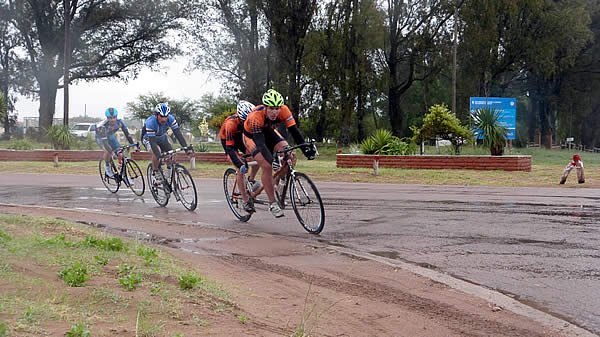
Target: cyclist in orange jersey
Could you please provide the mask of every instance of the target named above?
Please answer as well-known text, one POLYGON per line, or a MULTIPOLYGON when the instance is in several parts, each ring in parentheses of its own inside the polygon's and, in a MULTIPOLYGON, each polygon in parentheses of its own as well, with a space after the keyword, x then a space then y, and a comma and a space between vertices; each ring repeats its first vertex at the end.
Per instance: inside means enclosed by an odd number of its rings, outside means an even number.
MULTIPOLYGON (((273 169, 279 169, 280 165, 279 157, 275 161, 273 157, 273 152, 281 150, 288 145, 287 141, 274 128, 283 121, 297 144, 303 144, 305 141, 298 128, 290 110, 284 103, 282 95, 273 89, 269 89, 263 96, 262 100, 263 104, 255 107, 249 115, 244 123, 244 131, 243 140, 247 150, 254 158, 262 169, 261 180, 269 199, 269 210, 275 218, 285 216, 282 210, 275 200, 273 177, 273 169)), ((302 150, 307 159, 311 160, 315 158, 316 152, 312 147, 303 147, 302 150)))
MULTIPOLYGON (((249 198, 244 187, 244 174, 247 173, 248 167, 243 164, 239 157, 238 152, 247 153, 242 139, 243 125, 247 116, 255 106, 247 101, 240 100, 237 105, 237 114, 230 116, 224 120, 219 133, 222 145, 231 163, 235 165, 237 170, 236 180, 241 192, 243 201, 243 207, 246 212, 251 213, 256 212, 253 204, 249 202, 249 198)), ((253 166, 251 172, 249 179, 253 193, 261 187, 261 183, 255 181, 255 177, 258 171, 258 166, 253 166)))

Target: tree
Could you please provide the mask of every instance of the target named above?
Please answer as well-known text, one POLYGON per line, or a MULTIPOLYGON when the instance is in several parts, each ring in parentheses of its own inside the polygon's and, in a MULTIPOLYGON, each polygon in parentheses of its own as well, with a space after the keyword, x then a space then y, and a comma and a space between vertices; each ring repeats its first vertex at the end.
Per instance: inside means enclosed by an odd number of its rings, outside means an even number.
POLYGON ((468 127, 462 125, 456 116, 448 109, 446 105, 434 105, 429 109, 429 113, 425 116, 423 125, 419 128, 412 126, 411 129, 414 134, 412 138, 415 143, 419 144, 428 139, 441 138, 441 139, 450 140, 455 154, 459 154, 460 150, 460 146, 472 140, 473 136, 468 127))
POLYGON ((196 59, 196 63, 199 67, 219 72, 221 76, 227 78, 232 90, 237 90, 240 98, 252 102, 259 103, 266 86, 266 50, 265 46, 267 33, 266 27, 262 23, 266 21, 259 11, 257 5, 257 0, 242 1, 230 0, 215 0, 213 6, 214 17, 210 21, 218 23, 207 27, 207 31, 195 29, 194 33, 200 46, 196 59))
POLYGON ((290 107, 292 112, 297 121, 300 110, 300 104, 301 92, 305 83, 302 80, 303 70, 303 65, 302 61, 305 50, 303 39, 305 38, 313 18, 316 8, 316 0, 263 0, 260 5, 268 21, 271 34, 277 54, 279 63, 277 69, 281 69, 274 81, 274 87, 288 97, 286 103, 290 107))
POLYGON ((173 114, 180 126, 186 126, 192 129, 199 121, 199 114, 200 106, 198 102, 194 100, 186 99, 178 100, 169 98, 162 93, 151 93, 144 95, 139 95, 136 101, 126 103, 128 113, 133 117, 139 119, 144 120, 152 115, 157 104, 167 102, 171 110, 171 114, 173 114))
MULTIPOLYGON (((198 14, 202 7, 198 1, 174 0, 130 0, 122 1, 112 0, 79 2, 75 0, 69 0, 71 11, 71 48, 70 81, 120 77, 126 79, 137 74, 142 67, 154 65, 157 61, 169 58, 179 53, 180 49, 178 37, 168 35, 183 26, 182 20, 198 14)), ((36 87, 32 94, 40 97, 40 128, 47 128, 51 125, 54 114, 57 89, 63 86, 58 82, 63 77, 64 57, 64 12, 61 1, 41 0, 9 0, 12 21, 23 40, 29 62, 28 66, 36 80, 36 87)))
POLYGON ((402 98, 415 81, 421 81, 439 72, 450 55, 450 34, 447 22, 453 15, 455 6, 460 7, 465 0, 451 1, 434 0, 425 2, 417 1, 387 0, 387 18, 385 56, 386 64, 389 74, 389 88, 388 92, 389 116, 393 134, 399 136, 404 134, 406 126, 405 113, 402 109, 402 98))

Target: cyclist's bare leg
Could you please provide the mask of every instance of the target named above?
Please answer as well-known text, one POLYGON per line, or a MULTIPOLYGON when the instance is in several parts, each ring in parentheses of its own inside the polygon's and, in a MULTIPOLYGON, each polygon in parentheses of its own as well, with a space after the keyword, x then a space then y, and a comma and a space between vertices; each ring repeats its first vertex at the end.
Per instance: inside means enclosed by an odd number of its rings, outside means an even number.
MULTIPOLYGON (((242 201, 247 202, 249 198, 248 197, 245 186, 244 175, 241 173, 239 168, 236 168, 236 183, 239 189, 242 196, 242 201)), ((233 164, 233 163, 229 157, 228 156, 228 161, 233 164)))
MULTIPOLYGON (((284 140, 278 143, 274 146, 274 152, 279 151, 288 146, 289 146, 288 142, 284 140)), ((280 176, 281 177, 285 177, 287 173, 288 168, 286 164, 280 176)), ((281 157, 283 157, 283 154, 280 154, 281 157)), ((277 182, 278 184, 278 181, 277 182)))
MULTIPOLYGON (((159 162, 158 158, 157 158, 152 150, 150 150, 151 156, 152 166, 154 170, 154 171, 158 170, 159 166, 159 162)), ((159 152, 162 152, 160 148, 159 146, 159 152)))
POLYGON ((275 202, 274 190, 272 173, 273 173, 271 164, 266 160, 264 159, 263 154, 259 153, 254 156, 254 158, 262 170, 261 177, 261 181, 263 185, 265 191, 270 202, 275 202))

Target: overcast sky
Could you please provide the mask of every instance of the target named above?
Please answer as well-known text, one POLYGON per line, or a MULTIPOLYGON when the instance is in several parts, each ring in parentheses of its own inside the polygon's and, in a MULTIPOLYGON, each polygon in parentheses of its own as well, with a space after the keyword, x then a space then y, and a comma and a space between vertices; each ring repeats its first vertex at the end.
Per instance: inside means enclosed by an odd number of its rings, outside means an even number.
MULTIPOLYGON (((131 80, 127 83, 117 80, 101 80, 93 82, 80 82, 69 87, 69 96, 70 104, 69 117, 82 116, 87 112, 88 116, 104 118, 104 112, 107 107, 115 107, 118 111, 120 117, 125 115, 127 102, 134 101, 138 95, 153 92, 163 92, 167 97, 177 99, 189 98, 198 99, 205 94, 210 93, 218 95, 221 82, 215 76, 205 72, 195 71, 190 73, 185 71, 186 60, 175 60, 161 63, 163 70, 155 72, 143 70, 135 80, 131 80)), ((23 121, 23 117, 39 117, 39 100, 34 101, 20 96, 15 106, 19 121, 23 121)), ((63 89, 57 90, 55 118, 63 118, 63 89)))

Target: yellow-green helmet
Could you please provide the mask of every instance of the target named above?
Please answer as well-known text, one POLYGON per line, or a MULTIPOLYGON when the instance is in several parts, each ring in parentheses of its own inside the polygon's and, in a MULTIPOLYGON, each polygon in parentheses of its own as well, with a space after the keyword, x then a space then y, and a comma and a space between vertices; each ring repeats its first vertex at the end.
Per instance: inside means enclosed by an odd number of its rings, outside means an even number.
POLYGON ((263 96, 262 101, 265 106, 270 107, 281 107, 284 103, 283 96, 275 90, 273 89, 269 89, 263 96))

